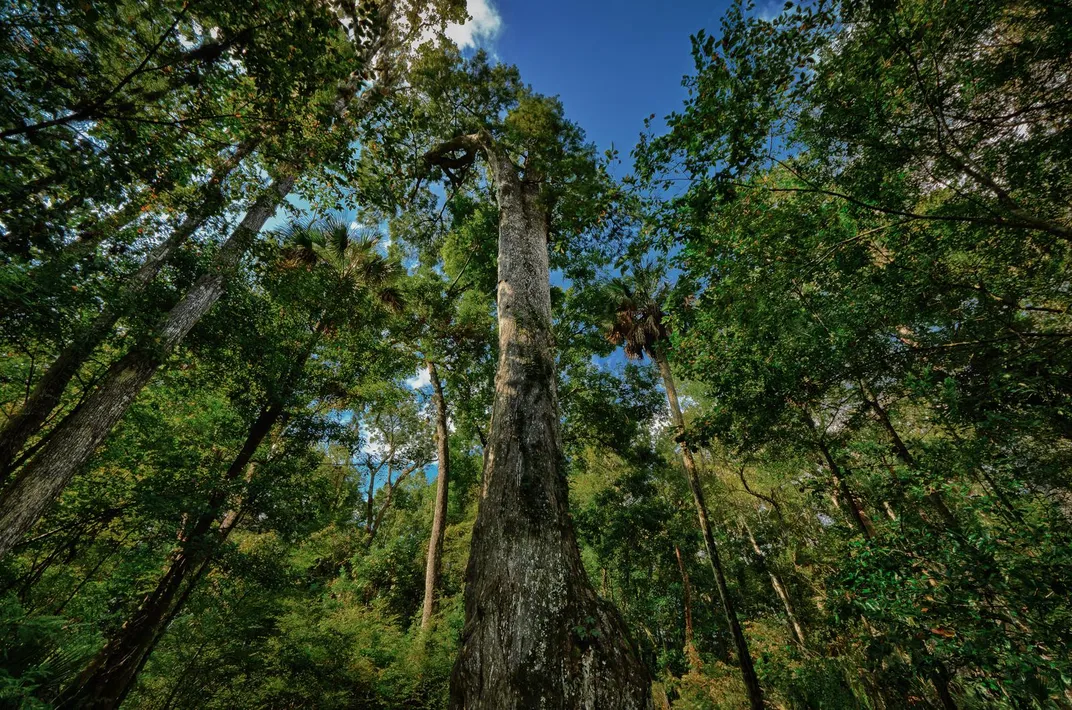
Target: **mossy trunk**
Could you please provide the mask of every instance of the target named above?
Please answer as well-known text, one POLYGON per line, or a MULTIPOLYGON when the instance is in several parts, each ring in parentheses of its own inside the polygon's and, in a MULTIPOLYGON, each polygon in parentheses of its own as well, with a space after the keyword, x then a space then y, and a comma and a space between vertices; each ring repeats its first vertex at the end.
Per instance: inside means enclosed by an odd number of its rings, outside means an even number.
POLYGON ((516 167, 491 144, 481 146, 491 165, 500 211, 498 305, 500 355, 479 512, 473 533, 465 589, 466 620, 460 653, 451 678, 450 707, 456 710, 513 710, 523 708, 626 710, 653 707, 649 677, 617 612, 598 597, 583 568, 569 511, 568 492, 557 402, 547 246, 547 213, 539 198, 538 187, 520 180, 516 167))

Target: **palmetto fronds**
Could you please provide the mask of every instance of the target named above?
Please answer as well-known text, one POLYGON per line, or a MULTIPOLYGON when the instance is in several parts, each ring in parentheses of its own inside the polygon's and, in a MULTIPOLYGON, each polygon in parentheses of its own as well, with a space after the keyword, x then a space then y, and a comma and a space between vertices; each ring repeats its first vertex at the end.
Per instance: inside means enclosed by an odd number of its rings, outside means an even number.
POLYGON ((608 316, 605 327, 607 339, 613 344, 622 345, 628 358, 641 359, 646 355, 655 359, 658 346, 670 336, 664 321, 665 313, 662 306, 670 288, 663 278, 662 271, 653 266, 640 266, 627 276, 613 279, 605 286, 608 308, 608 316))
POLYGON ((380 250, 380 234, 374 229, 354 229, 342 221, 333 217, 317 222, 311 221, 291 223, 276 233, 284 244, 282 265, 287 268, 324 269, 329 270, 348 287, 356 291, 363 290, 375 295, 382 304, 396 312, 403 308, 403 296, 396 284, 404 271, 399 263, 383 255, 380 250))

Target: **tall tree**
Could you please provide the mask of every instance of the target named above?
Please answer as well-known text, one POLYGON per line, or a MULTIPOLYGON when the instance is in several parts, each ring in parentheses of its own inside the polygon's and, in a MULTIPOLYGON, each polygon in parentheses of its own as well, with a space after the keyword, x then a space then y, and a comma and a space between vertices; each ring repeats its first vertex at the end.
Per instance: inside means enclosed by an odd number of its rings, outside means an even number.
POLYGON ((456 58, 429 57, 423 86, 446 119, 435 126, 423 167, 458 184, 474 176, 473 166, 484 164, 499 210, 497 313, 499 352, 492 420, 488 434, 482 494, 466 574, 466 627, 451 683, 452 708, 517 708, 535 705, 646 708, 652 704, 647 674, 616 611, 597 596, 582 564, 569 511, 555 377, 548 248, 552 225, 563 216, 555 193, 568 187, 567 174, 598 188, 599 173, 577 129, 562 118, 560 104, 522 89, 509 69, 488 67, 482 55, 458 68, 456 58), (450 101, 455 95, 478 111, 462 126, 452 125, 450 101), (527 153, 523 163, 512 155, 527 153))
POLYGON ((321 273, 320 284, 323 290, 319 312, 294 357, 268 389, 269 397, 251 424, 247 437, 203 511, 183 530, 180 543, 154 589, 60 698, 60 707, 115 708, 123 702, 167 622, 178 612, 184 599, 235 526, 245 494, 240 494, 230 513, 223 515, 231 491, 240 480, 247 489, 254 474, 253 456, 286 413, 296 390, 304 379, 304 371, 322 339, 354 316, 341 305, 361 303, 363 292, 370 292, 378 301, 396 309, 400 305, 396 283, 398 268, 379 255, 377 239, 355 233, 344 224, 330 219, 323 224, 293 224, 283 232, 285 266, 315 269, 321 273))
MULTIPOLYGON (((18 410, 5 423, 0 433, 0 481, 4 480, 15 467, 17 457, 30 439, 39 433, 52 413, 59 404, 66 388, 91 355, 109 336, 124 310, 121 304, 108 304, 90 323, 73 334, 69 343, 48 367, 18 410)), ((174 253, 183 246, 204 223, 224 206, 223 181, 256 146, 256 141, 250 140, 227 155, 194 197, 195 206, 168 238, 149 253, 139 268, 124 281, 121 298, 128 309, 141 295, 174 253)))
POLYGON ((442 384, 435 362, 429 359, 427 367, 433 390, 433 398, 436 414, 437 470, 435 500, 432 527, 429 539, 426 565, 424 599, 422 610, 421 629, 427 629, 436 610, 438 588, 440 581, 442 558, 442 549, 446 525, 448 501, 450 463, 448 417, 447 407, 442 384))
POLYGON ((668 297, 668 287, 663 281, 659 272, 654 267, 637 267, 627 279, 615 279, 608 284, 608 302, 613 311, 613 320, 606 337, 613 343, 622 345, 628 358, 639 359, 649 355, 657 364, 665 390, 672 423, 676 430, 683 464, 695 507, 709 562, 713 573, 723 609, 736 649, 741 672, 751 707, 760 710, 764 707, 763 695, 743 630, 727 584, 722 562, 714 537, 699 471, 689 445, 685 424, 668 355, 670 333, 664 319, 663 302, 668 297))
MULTIPOLYGON (((77 410, 60 425, 47 442, 0 497, 0 555, 5 554, 36 521, 103 440, 162 363, 198 321, 224 293, 227 283, 262 227, 293 187, 300 171, 287 164, 257 201, 221 248, 211 271, 202 276, 153 332, 111 367, 98 387, 77 410)), ((361 16, 351 18, 351 22, 363 22, 366 16, 371 18, 372 35, 357 49, 357 65, 340 85, 326 97, 326 113, 321 119, 335 127, 331 140, 346 146, 350 111, 360 115, 363 105, 380 96, 382 87, 362 87, 371 71, 387 82, 397 81, 398 62, 414 32, 423 32, 423 26, 413 23, 412 9, 389 3, 360 9, 361 16)))

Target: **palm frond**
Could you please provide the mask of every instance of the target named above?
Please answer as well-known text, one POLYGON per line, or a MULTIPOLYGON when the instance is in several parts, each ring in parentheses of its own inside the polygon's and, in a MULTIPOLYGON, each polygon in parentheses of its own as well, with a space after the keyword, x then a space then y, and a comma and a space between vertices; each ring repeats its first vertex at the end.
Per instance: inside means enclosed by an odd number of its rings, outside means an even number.
POLYGON ((605 328, 605 336, 612 344, 622 346, 628 358, 640 360, 646 355, 654 358, 659 345, 670 336, 664 321, 665 314, 661 304, 665 300, 668 288, 661 271, 653 267, 639 265, 627 276, 612 279, 605 284, 604 291, 609 312, 605 328))
POLYGON ((284 243, 283 265, 290 268, 301 266, 309 270, 320 267, 335 275, 339 283, 356 292, 365 291, 374 296, 376 300, 391 311, 400 312, 404 306, 403 294, 397 284, 406 271, 396 260, 388 258, 380 249, 381 234, 373 228, 354 229, 344 221, 331 217, 318 222, 295 222, 277 231, 277 236, 284 243))
POLYGON ((320 258, 319 251, 323 244, 323 234, 312 221, 295 221, 274 232, 275 237, 283 244, 283 252, 282 265, 287 268, 303 267, 307 269, 313 268, 320 258))

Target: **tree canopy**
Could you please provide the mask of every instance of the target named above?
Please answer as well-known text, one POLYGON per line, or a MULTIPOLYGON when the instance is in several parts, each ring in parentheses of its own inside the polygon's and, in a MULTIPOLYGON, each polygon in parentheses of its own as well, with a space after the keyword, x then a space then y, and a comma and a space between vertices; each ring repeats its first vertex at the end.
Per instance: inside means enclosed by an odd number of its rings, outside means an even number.
POLYGON ((1072 701, 1072 43, 1072 7, 1052 1, 804 0, 771 8, 734 0, 717 27, 694 28, 684 102, 662 122, 649 118, 626 164, 611 146, 595 146, 558 97, 537 93, 514 67, 447 38, 468 13, 461 0, 169 0, 153 3, 9 2, 0 12, 0 706, 26 708, 1067 708, 1072 701))

